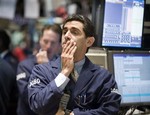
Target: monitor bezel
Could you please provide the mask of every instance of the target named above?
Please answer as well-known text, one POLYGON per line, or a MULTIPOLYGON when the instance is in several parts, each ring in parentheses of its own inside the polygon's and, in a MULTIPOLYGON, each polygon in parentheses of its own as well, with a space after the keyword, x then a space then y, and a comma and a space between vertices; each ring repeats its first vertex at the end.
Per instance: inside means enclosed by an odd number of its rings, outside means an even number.
MULTIPOLYGON (((143 43, 144 39, 143 41, 144 37, 143 36, 144 30, 144 11, 143 14, 143 20, 142 31, 141 42, 141 46, 139 47, 135 47, 123 46, 119 46, 115 45, 117 46, 110 45, 112 46, 108 45, 104 45, 102 44, 103 40, 103 33, 104 35, 103 31, 104 21, 105 16, 104 11, 105 13, 105 8, 106 0, 102 0, 101 3, 101 14, 103 15, 100 15, 101 17, 100 23, 99 34, 98 33, 99 37, 99 43, 100 45, 99 46, 103 48, 105 48, 109 50, 109 49, 112 50, 122 50, 129 49, 134 50, 143 49, 143 45, 144 47, 143 43)), ((145 9, 146 0, 144 0, 144 7, 145 9)))
MULTIPOLYGON (((134 54, 132 55, 137 54, 143 54, 150 55, 150 51, 142 50, 144 51, 130 50, 108 50, 107 53, 107 67, 108 69, 113 75, 115 78, 114 64, 113 55, 116 54, 134 54)), ((134 105, 138 106, 138 105, 140 106, 143 105, 141 106, 146 105, 150 105, 150 102, 138 102, 124 103, 121 102, 121 106, 129 106, 134 105)))

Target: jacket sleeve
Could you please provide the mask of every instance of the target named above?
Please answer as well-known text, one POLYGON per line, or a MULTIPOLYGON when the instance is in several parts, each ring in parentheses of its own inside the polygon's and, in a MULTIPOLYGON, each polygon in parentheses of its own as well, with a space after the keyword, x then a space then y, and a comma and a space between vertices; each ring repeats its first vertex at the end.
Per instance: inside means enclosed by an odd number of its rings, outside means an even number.
POLYGON ((35 66, 30 77, 28 88, 28 99, 30 107, 33 111, 41 115, 53 115, 57 112, 59 105, 60 100, 63 93, 56 85, 54 81, 55 76, 56 76, 53 72, 51 67, 46 67, 43 64, 35 66))
MULTIPOLYGON (((74 115, 117 115, 120 107, 121 97, 121 96, 118 92, 117 84, 116 83, 113 76, 107 72, 105 73, 101 73, 103 76, 103 80, 100 80, 103 81, 101 86, 99 87, 99 91, 97 95, 97 101, 98 107, 95 109, 88 109, 82 110, 78 108, 73 109, 74 115)), ((100 84, 102 82, 99 82, 99 83, 100 84)))
POLYGON ((30 70, 30 73, 27 68, 29 68, 25 66, 24 63, 19 63, 17 70, 17 79, 16 77, 17 81, 17 84, 19 92, 19 96, 23 99, 25 103, 28 103, 28 88, 27 90, 28 82, 29 78, 32 70, 30 70))

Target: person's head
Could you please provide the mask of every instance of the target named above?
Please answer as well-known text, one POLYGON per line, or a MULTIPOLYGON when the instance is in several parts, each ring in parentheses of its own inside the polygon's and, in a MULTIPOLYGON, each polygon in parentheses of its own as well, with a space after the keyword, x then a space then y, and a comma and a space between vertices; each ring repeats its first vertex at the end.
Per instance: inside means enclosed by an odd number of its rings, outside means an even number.
POLYGON ((10 43, 11 41, 9 36, 5 30, 1 29, 0 30, 0 53, 2 53, 4 51, 9 49, 10 43))
POLYGON ((50 59, 55 55, 59 53, 61 45, 60 46, 61 41, 61 37, 62 31, 60 25, 55 24, 53 25, 48 25, 44 26, 44 28, 42 30, 42 34, 40 39, 39 42, 41 49, 42 50, 43 50, 47 51, 48 55, 48 59, 49 57, 50 59))
POLYGON ((64 21, 62 29, 63 29, 62 34, 62 42, 63 44, 67 42, 68 40, 72 40, 72 41, 76 42, 77 48, 77 49, 74 56, 75 61, 80 61, 84 57, 86 52, 87 52, 89 47, 92 46, 95 40, 94 35, 95 37, 95 31, 94 27, 92 23, 87 17, 80 15, 73 15, 71 16, 70 16, 64 21))

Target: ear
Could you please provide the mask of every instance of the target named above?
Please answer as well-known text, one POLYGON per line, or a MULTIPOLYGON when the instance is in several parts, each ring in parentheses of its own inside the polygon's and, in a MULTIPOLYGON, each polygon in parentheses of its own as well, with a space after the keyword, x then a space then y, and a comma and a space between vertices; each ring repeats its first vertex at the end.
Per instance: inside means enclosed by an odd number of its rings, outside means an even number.
POLYGON ((95 40, 95 38, 93 37, 88 37, 86 41, 86 43, 87 47, 88 47, 92 46, 95 40))

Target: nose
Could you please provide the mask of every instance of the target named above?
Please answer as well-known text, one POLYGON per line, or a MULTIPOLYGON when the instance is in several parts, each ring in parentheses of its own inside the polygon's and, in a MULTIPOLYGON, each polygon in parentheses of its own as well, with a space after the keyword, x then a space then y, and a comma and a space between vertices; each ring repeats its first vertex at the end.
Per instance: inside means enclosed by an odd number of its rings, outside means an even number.
POLYGON ((67 31, 64 36, 64 38, 66 42, 71 39, 71 35, 70 31, 67 31))
POLYGON ((51 47, 51 43, 49 42, 46 46, 46 50, 47 50, 51 47))

